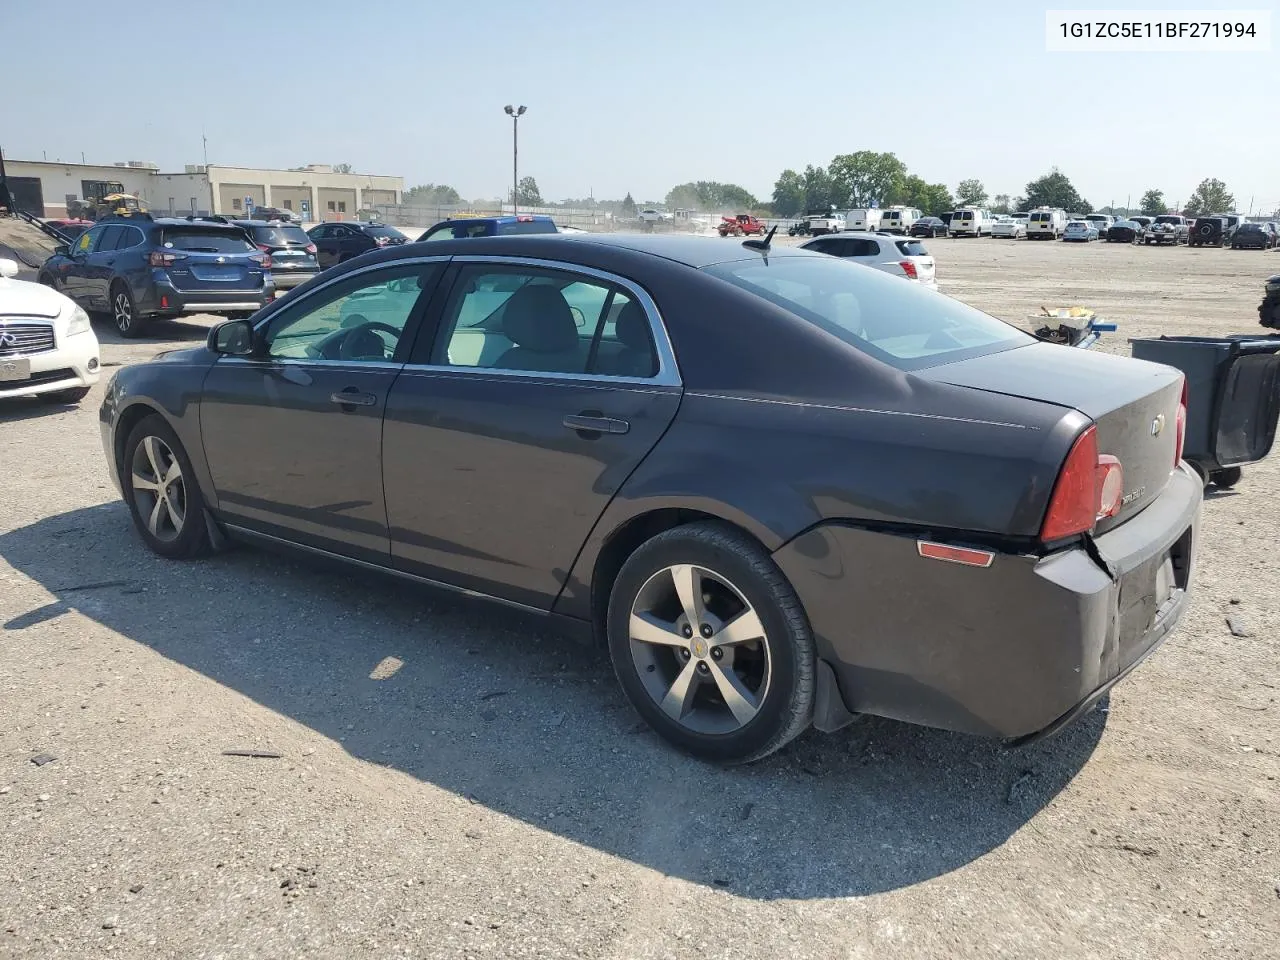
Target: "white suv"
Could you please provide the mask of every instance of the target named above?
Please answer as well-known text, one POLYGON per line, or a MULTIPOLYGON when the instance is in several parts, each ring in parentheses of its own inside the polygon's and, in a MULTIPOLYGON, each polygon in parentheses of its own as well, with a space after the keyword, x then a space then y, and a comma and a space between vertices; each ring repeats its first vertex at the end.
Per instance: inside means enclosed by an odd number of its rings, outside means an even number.
POLYGON ((55 404, 80 402, 100 376, 99 345, 86 312, 61 293, 40 284, 15 279, 19 266, 11 259, 0 259, 0 398, 37 395, 55 404))
POLYGON ((820 237, 800 245, 804 249, 828 254, 850 260, 937 289, 934 260, 920 239, 898 237, 884 233, 856 232, 850 231, 834 236, 820 237))

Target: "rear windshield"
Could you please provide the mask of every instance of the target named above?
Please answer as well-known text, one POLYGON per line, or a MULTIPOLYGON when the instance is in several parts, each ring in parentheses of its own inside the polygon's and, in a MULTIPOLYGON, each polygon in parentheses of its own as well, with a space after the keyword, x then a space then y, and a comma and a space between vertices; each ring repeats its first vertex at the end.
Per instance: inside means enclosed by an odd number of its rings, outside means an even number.
POLYGON ((274 226, 270 227, 260 226, 251 228, 254 239, 257 243, 268 246, 282 247, 292 245, 308 246, 312 241, 301 228, 296 226, 274 226))
POLYGON ((924 244, 919 240, 900 240, 895 242, 898 249, 904 256, 929 256, 928 252, 924 244))
POLYGON ((374 237, 386 237, 394 239, 408 239, 405 235, 396 229, 387 225, 381 224, 366 224, 363 229, 367 235, 374 237))
POLYGON ((967 211, 957 212, 953 215, 953 219, 969 220, 973 219, 974 213, 967 211))
POLYGON ((1029 218, 1031 222, 1047 222, 1051 220, 1051 214, 1042 212, 1038 213, 1032 213, 1029 218))
POLYGON ((1164 224, 1174 224, 1176 225, 1180 223, 1182 218, 1179 216, 1164 215, 1156 217, 1156 222, 1164 224))
POLYGON ((256 248, 243 233, 239 231, 204 229, 187 227, 165 229, 162 234, 161 241, 163 247, 184 251, 229 254, 256 252, 256 248))
POLYGON ((823 329, 828 333, 898 369, 913 370, 995 352, 1033 342, 1032 336, 965 304, 889 274, 837 258, 796 256, 734 261, 705 267, 706 272, 757 296, 823 329))
POLYGON ((534 220, 532 221, 523 221, 498 223, 498 235, 542 234, 559 232, 552 221, 544 220, 534 220))

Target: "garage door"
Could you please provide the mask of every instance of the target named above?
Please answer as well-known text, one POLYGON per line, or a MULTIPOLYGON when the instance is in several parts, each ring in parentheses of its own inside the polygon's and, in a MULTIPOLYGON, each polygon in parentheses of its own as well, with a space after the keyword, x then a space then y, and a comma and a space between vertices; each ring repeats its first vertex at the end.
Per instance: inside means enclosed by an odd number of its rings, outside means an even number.
POLYGON ((27 213, 40 217, 45 217, 45 212, 42 188, 42 183, 38 177, 23 177, 7 176, 6 181, 14 203, 20 209, 27 213))

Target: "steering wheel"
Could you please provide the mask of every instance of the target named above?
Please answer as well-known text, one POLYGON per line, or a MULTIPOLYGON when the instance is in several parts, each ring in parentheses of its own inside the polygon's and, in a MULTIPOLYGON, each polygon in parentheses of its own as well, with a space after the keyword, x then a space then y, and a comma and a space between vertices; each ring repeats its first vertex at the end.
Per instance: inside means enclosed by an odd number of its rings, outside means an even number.
POLYGON ((391 337, 390 347, 392 352, 401 334, 400 330, 387 323, 379 321, 368 321, 347 330, 339 345, 339 360, 363 360, 372 358, 372 343, 377 343, 377 359, 386 359, 388 344, 377 334, 384 333, 391 337))

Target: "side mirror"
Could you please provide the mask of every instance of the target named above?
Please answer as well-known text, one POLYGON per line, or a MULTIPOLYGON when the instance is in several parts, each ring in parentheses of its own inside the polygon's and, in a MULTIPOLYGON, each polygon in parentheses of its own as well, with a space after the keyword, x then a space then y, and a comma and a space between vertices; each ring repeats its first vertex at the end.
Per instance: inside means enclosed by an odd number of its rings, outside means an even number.
POLYGON ((252 324, 247 319, 235 319, 219 324, 210 331, 208 342, 209 349, 219 354, 231 356, 251 356, 254 351, 254 332, 252 324))
POLYGON ((66 244, 59 244, 55 246, 53 253, 56 256, 61 256, 65 257, 70 256, 70 245, 66 244))

